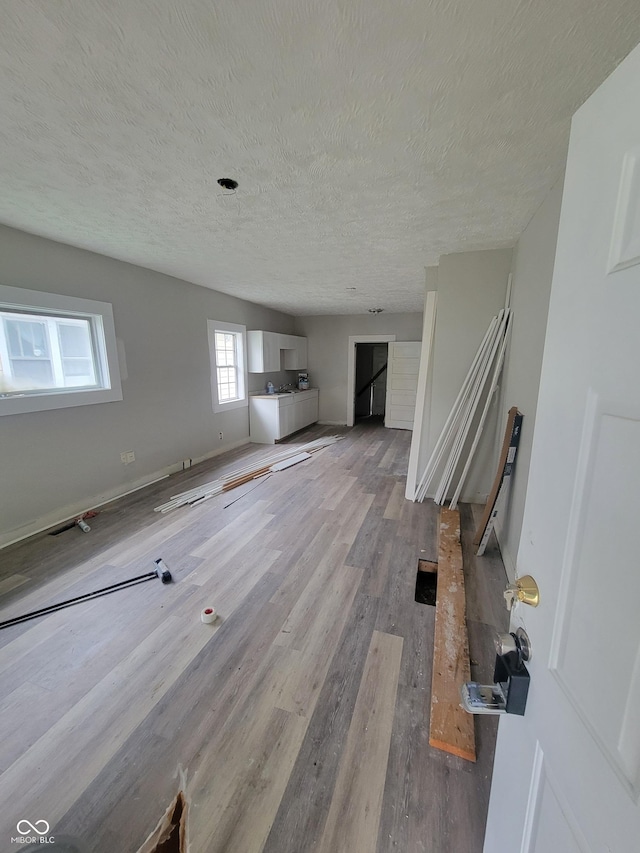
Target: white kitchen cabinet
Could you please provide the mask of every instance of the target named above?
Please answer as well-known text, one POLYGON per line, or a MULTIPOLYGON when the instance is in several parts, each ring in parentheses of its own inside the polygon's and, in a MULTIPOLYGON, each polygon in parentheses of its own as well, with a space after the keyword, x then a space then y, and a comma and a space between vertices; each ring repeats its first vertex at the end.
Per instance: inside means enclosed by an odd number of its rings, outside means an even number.
POLYGON ((278 438, 281 439, 291 434, 301 428, 298 424, 298 406, 296 403, 294 395, 285 395, 284 399, 281 399, 279 403, 278 420, 278 438))
POLYGON ((263 331, 247 331, 247 340, 248 357, 247 362, 249 372, 256 373, 278 372, 281 368, 280 355, 280 340, 282 336, 278 333, 263 331))
POLYGON ((271 444, 317 421, 318 417, 318 389, 311 389, 291 394, 253 395, 249 398, 250 420, 250 440, 255 443, 271 444))
MULTIPOLYGON (((315 393, 309 392, 310 396, 305 396, 297 402, 297 422, 298 424, 297 429, 317 421, 318 417, 318 391, 314 389, 315 393)), ((304 394, 305 392, 300 392, 304 394)))
POLYGON ((282 369, 281 354, 284 350, 284 369, 289 370, 306 369, 307 363, 307 338, 266 331, 257 330, 247 332, 248 364, 248 371, 252 373, 262 373, 277 372, 282 369))
POLYGON ((302 370, 307 368, 307 338, 296 336, 288 336, 290 345, 285 349, 284 362, 284 368, 288 370, 302 370))

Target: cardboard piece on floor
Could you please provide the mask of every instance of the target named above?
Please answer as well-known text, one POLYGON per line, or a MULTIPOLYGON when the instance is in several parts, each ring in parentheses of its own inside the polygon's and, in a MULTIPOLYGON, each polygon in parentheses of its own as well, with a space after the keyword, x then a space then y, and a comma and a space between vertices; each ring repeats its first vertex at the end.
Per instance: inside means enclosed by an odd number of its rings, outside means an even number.
POLYGON ((429 741, 430 745, 470 761, 476 761, 474 718, 461 707, 460 689, 463 683, 471 680, 468 638, 466 623, 466 607, 462 555, 460 540, 460 517, 457 511, 441 508, 440 520, 437 596, 435 624, 430 726, 429 741))

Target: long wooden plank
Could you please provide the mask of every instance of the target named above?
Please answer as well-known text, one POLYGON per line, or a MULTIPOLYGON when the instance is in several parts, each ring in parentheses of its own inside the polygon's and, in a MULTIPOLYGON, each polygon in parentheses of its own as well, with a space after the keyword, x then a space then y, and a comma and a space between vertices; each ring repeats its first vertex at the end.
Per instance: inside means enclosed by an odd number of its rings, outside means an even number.
POLYGON ((434 650, 429 741, 430 745, 470 761, 476 761, 474 723, 473 716, 463 710, 460 703, 460 688, 463 683, 471 680, 468 639, 466 623, 466 611, 459 512, 442 507, 440 519, 437 596, 434 638, 434 650))
POLYGON ((475 535, 473 541, 475 545, 479 545, 483 537, 486 528, 497 501, 498 496, 505 474, 505 470, 508 463, 508 457, 510 446, 512 442, 515 423, 518 416, 522 417, 515 406, 509 410, 498 467, 491 491, 488 497, 482 518, 475 535))

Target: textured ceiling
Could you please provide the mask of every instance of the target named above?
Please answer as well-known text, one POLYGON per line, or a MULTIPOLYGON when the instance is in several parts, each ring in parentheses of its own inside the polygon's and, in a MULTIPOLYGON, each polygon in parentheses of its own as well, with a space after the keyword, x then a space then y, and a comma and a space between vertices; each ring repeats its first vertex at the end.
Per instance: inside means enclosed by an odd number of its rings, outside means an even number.
POLYGON ((218 0, 0 0, 0 222, 160 271, 295 314, 364 312, 369 306, 402 312, 422 309, 425 266, 436 264, 441 253, 512 245, 560 172, 572 113, 640 39, 640 2, 631 0, 218 0), (238 193, 227 196, 215 182, 221 176, 239 180, 238 193))

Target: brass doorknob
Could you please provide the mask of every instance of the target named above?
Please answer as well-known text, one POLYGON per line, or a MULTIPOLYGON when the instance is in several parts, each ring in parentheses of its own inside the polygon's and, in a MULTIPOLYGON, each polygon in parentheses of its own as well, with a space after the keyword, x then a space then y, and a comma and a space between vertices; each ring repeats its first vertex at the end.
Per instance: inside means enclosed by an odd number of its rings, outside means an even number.
POLYGON ((516 579, 515 583, 509 584, 504 594, 508 609, 510 610, 516 600, 534 607, 538 606, 540 598, 539 593, 539 589, 534 578, 530 575, 526 575, 516 579))

